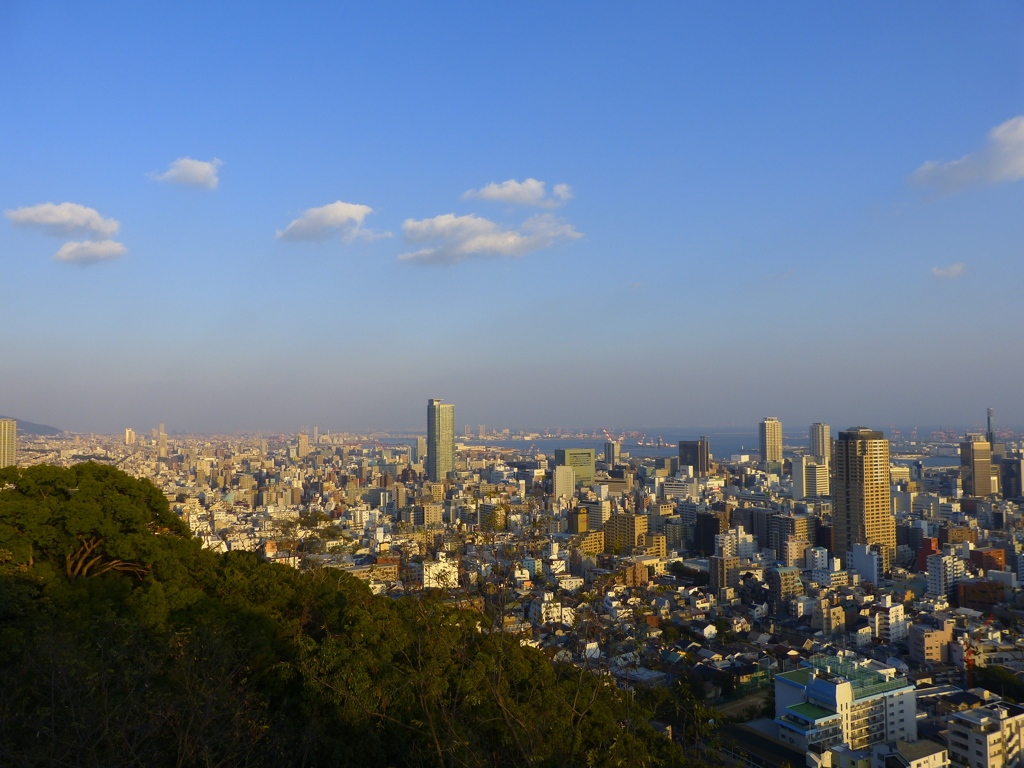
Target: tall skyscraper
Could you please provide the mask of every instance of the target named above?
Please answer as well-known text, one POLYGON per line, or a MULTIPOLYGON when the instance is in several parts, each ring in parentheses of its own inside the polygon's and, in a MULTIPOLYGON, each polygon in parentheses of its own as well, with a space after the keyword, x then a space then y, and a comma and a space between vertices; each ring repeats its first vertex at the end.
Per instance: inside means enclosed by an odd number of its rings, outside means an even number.
POLYGON ((620 461, 621 449, 621 444, 617 441, 609 441, 604 443, 604 461, 611 467, 618 465, 620 461))
POLYGON ((698 441, 679 441, 678 446, 680 467, 691 466, 696 477, 707 477, 710 471, 709 437, 702 436, 698 441))
POLYGON ((991 444, 980 434, 966 434, 965 441, 960 444, 961 464, 961 476, 964 493, 970 496, 983 497, 993 494, 992 479, 991 444))
POLYGON ((830 426, 825 423, 814 423, 810 425, 809 434, 809 455, 815 459, 818 464, 829 464, 831 461, 831 435, 830 426))
POLYGON ((167 458, 168 454, 167 441, 167 437, 165 429, 165 424, 161 423, 159 426, 157 441, 158 441, 158 458, 167 458))
POLYGON ((15 466, 17 462, 17 421, 14 419, 0 419, 0 468, 11 466, 15 466))
POLYGON ((890 486, 889 443, 882 432, 860 427, 840 432, 835 444, 833 498, 833 519, 835 554, 845 558, 855 545, 877 545, 888 563, 896 545, 895 519, 891 511, 890 486))
POLYGON ((776 417, 767 417, 760 423, 760 440, 761 458, 763 462, 781 462, 783 458, 782 427, 781 423, 776 417))
POLYGON ((125 428, 125 435, 124 439, 125 445, 134 445, 136 441, 136 435, 135 431, 131 428, 125 428))
POLYGON ((445 404, 439 399, 430 399, 428 403, 427 422, 427 457, 426 468, 428 479, 434 482, 444 481, 454 469, 454 431, 455 417, 453 404, 445 404))

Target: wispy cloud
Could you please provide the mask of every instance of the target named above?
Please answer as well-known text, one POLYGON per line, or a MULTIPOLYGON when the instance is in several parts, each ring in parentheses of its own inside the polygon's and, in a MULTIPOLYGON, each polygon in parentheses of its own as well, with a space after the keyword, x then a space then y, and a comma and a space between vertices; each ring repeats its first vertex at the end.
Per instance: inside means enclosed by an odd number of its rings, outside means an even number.
POLYGON ((976 151, 950 162, 928 161, 911 174, 910 182, 917 186, 935 187, 943 192, 952 193, 974 185, 1016 181, 1024 179, 1024 116, 1017 116, 999 125, 989 132, 986 144, 976 151))
POLYGON ((166 172, 149 174, 149 177, 157 181, 193 187, 201 187, 213 190, 217 188, 219 182, 218 169, 223 164, 221 160, 216 158, 210 161, 201 161, 186 157, 181 157, 173 161, 166 172))
POLYGON ((114 260, 127 253, 127 248, 122 244, 112 240, 88 241, 80 242, 69 242, 64 244, 54 256, 54 260, 86 266, 92 265, 100 262, 114 260))
POLYGON ((336 234, 347 241, 357 236, 370 240, 391 236, 390 232, 378 233, 360 229, 364 218, 374 210, 368 206, 337 201, 324 206, 308 209, 295 219, 283 230, 276 231, 277 239, 292 241, 322 242, 336 234))
POLYGON ((521 257, 560 241, 570 241, 582 236, 573 226, 548 214, 531 217, 517 229, 507 229, 494 222, 472 214, 464 216, 445 214, 430 219, 418 220, 408 219, 403 224, 403 238, 409 244, 430 243, 430 247, 400 255, 398 259, 422 265, 450 265, 472 258, 521 257))
POLYGON ((933 267, 931 271, 933 276, 941 278, 954 278, 958 277, 963 273, 965 265, 962 263, 957 263, 944 267, 933 267))
POLYGON ((114 236, 118 232, 120 224, 116 220, 103 218, 95 209, 73 203, 66 202, 59 204, 47 203, 5 211, 5 215, 16 227, 35 228, 49 235, 58 237, 79 236, 96 236, 107 238, 114 236))
POLYGON ((545 182, 532 178, 528 178, 522 182, 512 179, 499 183, 491 183, 478 190, 468 190, 463 194, 462 199, 475 198, 512 204, 554 208, 573 198, 571 187, 567 184, 561 183, 553 186, 553 198, 547 195, 545 182))

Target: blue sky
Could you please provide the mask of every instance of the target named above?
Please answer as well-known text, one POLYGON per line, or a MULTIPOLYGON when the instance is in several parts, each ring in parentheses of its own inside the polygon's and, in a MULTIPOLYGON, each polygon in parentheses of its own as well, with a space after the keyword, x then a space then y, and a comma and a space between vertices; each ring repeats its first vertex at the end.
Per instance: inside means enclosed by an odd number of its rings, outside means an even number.
POLYGON ((5 360, 0 412, 76 430, 114 431, 126 426, 208 431, 419 427, 429 396, 456 403, 459 424, 661 426, 746 424, 771 413, 789 422, 948 424, 977 422, 992 405, 1003 423, 1024 424, 1020 338, 1024 220, 1024 7, 1017 3, 706 4, 492 3, 250 5, 0 2, 0 249, 5 360))

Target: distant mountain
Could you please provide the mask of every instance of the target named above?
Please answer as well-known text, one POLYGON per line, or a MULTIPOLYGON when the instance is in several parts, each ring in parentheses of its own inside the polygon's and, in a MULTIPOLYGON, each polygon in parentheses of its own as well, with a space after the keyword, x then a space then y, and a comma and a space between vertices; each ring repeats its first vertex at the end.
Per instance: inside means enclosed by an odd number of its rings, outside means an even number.
MULTIPOLYGON (((46 425, 33 423, 16 418, 18 434, 45 436, 59 435, 63 430, 46 425)), ((14 418, 16 417, 0 416, 0 418, 14 418)))

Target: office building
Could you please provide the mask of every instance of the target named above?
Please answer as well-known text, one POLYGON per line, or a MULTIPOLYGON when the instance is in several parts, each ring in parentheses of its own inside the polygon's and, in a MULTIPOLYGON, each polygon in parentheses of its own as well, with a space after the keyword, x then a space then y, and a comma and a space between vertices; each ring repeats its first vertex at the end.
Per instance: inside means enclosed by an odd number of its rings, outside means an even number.
POLYGON ((827 464, 818 461, 816 456, 798 456, 793 459, 792 464, 793 499, 798 500, 803 498, 829 496, 829 474, 827 464))
POLYGON ((571 510, 567 513, 568 529, 568 533, 576 535, 588 532, 588 512, 584 509, 571 510))
POLYGON ((861 427, 840 432, 834 447, 833 526, 834 530, 835 553, 844 558, 857 545, 875 545, 884 558, 886 571, 896 544, 895 519, 891 511, 889 467, 889 444, 881 432, 861 427))
POLYGON ((969 496, 984 497, 993 493, 991 463, 991 445, 981 434, 968 434, 960 445, 961 469, 962 484, 964 493, 969 496))
POLYGON ((769 546, 774 550, 776 558, 782 560, 785 556, 785 546, 788 541, 795 540, 806 542, 808 547, 816 542, 819 518, 806 514, 789 513, 785 514, 778 514, 771 517, 768 523, 768 538, 760 543, 762 547, 769 546))
POLYGON ((576 485, 576 479, 575 472, 571 466, 556 466, 553 471, 553 495, 557 498, 568 498, 574 496, 576 485))
POLYGON ((831 460, 832 444, 830 426, 825 423, 814 423, 810 425, 809 434, 809 455, 815 459, 817 464, 829 464, 831 460))
POLYGON ((615 467, 620 463, 621 449, 621 443, 617 441, 609 441, 604 444, 604 462, 610 467, 615 467))
POLYGON ((759 429, 760 438, 761 460, 766 463, 782 462, 783 458, 782 427, 781 423, 777 418, 767 417, 761 423, 759 429))
POLYGON ((0 419, 0 467, 16 466, 17 462, 17 421, 14 419, 0 419))
POLYGON ((454 469, 454 432, 455 416, 453 404, 445 404, 439 399, 430 399, 428 403, 427 422, 427 453, 426 470, 429 481, 443 482, 454 469))
POLYGON ((710 473, 710 461, 709 438, 703 435, 698 441, 678 441, 679 463, 680 467, 691 466, 693 471, 693 475, 697 477, 707 477, 710 473))
POLYGON ((804 466, 805 475, 804 480, 804 484, 805 496, 809 498, 828 496, 830 495, 830 480, 829 465, 826 463, 817 463, 811 462, 804 466))
POLYGON ((590 485, 593 481, 595 470, 595 449, 555 449, 555 466, 572 466, 576 476, 576 482, 585 485, 590 485))
POLYGON ((136 441, 136 434, 134 430, 130 428, 126 428, 125 431, 124 441, 125 445, 134 445, 136 441))

